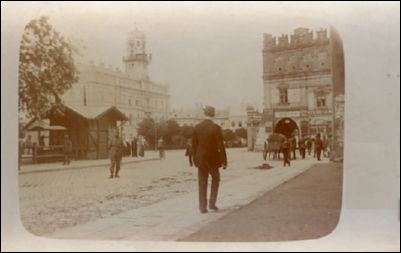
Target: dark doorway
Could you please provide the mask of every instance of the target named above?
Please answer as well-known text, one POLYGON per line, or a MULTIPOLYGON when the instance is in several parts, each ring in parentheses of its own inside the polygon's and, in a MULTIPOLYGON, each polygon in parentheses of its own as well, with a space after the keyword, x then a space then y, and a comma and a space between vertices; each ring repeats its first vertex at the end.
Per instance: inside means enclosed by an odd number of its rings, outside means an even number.
POLYGON ((278 133, 285 135, 286 137, 290 137, 297 133, 299 130, 297 125, 294 120, 293 120, 289 118, 284 118, 280 120, 279 120, 276 125, 275 128, 275 132, 278 133))

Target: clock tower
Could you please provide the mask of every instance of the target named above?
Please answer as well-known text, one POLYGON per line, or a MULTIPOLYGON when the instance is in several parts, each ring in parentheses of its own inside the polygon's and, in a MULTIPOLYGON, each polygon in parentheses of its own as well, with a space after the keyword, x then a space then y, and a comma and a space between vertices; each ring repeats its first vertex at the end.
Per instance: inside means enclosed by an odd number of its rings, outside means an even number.
POLYGON ((126 53, 122 60, 125 64, 125 70, 128 75, 132 78, 139 81, 142 80, 149 80, 148 72, 147 71, 147 67, 151 60, 151 55, 146 54, 146 39, 145 34, 137 29, 128 34, 126 49, 126 53))

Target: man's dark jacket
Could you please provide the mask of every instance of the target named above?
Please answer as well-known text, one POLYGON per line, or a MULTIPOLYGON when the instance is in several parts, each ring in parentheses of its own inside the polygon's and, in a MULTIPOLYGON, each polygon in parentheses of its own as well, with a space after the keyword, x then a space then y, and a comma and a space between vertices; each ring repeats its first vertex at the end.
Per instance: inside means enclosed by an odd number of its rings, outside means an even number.
POLYGON ((227 160, 226 153, 224 145, 222 133, 222 129, 210 119, 206 119, 195 126, 193 136, 192 146, 193 150, 194 162, 197 167, 202 169, 211 168, 216 168, 227 165, 227 160))

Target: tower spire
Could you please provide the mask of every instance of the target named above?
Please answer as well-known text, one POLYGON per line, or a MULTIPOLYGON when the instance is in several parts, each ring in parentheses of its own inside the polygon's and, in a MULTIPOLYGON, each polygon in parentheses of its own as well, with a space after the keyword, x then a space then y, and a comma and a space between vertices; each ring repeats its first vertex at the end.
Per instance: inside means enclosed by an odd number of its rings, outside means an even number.
POLYGON ((144 33, 137 29, 135 22, 134 26, 134 30, 129 33, 128 35, 126 49, 126 53, 123 59, 124 64, 125 62, 125 67, 126 73, 136 80, 145 80, 149 79, 147 70, 147 66, 150 62, 150 58, 146 51, 146 37, 144 33))

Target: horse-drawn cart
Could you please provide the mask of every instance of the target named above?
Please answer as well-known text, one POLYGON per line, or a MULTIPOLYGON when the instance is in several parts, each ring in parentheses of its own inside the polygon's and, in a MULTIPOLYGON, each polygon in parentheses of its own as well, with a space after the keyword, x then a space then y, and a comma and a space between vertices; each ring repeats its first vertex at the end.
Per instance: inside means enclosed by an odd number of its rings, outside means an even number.
POLYGON ((273 159, 280 159, 280 155, 282 143, 285 138, 285 136, 281 134, 275 133, 271 133, 268 137, 265 142, 265 146, 263 154, 264 161, 265 160, 268 158, 271 159, 271 154, 273 154, 273 159))

